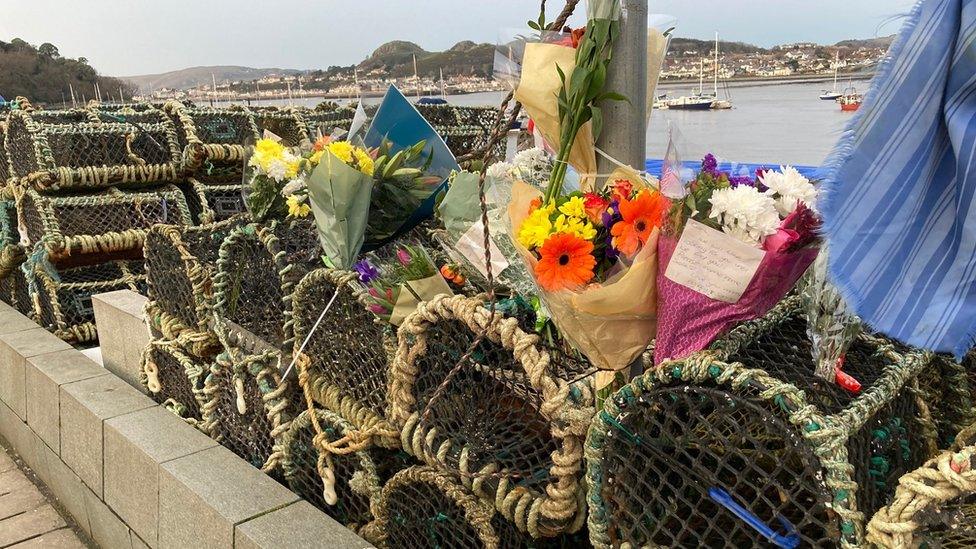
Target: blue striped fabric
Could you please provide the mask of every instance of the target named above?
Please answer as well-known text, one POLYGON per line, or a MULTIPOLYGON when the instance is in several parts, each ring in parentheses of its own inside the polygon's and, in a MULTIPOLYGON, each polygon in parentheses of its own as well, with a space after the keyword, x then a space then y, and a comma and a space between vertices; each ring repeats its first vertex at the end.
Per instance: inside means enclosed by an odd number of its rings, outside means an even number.
POLYGON ((973 345, 976 334, 976 0, 922 0, 914 9, 857 114, 824 167, 825 194, 820 206, 825 220, 832 278, 857 314, 872 328, 910 345, 961 356, 973 345))

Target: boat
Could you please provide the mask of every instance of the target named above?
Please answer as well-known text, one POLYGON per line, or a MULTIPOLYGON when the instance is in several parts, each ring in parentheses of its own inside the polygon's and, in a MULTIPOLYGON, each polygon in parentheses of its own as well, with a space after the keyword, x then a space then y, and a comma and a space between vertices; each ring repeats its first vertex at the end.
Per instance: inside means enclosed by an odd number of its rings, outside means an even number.
POLYGON ((819 97, 820 100, 835 101, 839 100, 844 94, 837 91, 837 82, 839 66, 839 49, 835 54, 834 73, 833 90, 824 90, 822 94, 819 97))
POLYGON ((710 106, 711 110, 725 110, 732 109, 733 107, 726 82, 725 93, 725 99, 718 99, 718 82, 719 60, 719 35, 716 31, 715 36, 714 69, 714 86, 712 96, 713 100, 710 106))
POLYGON ((710 110, 712 107, 712 103, 716 100, 715 96, 702 93, 704 80, 704 59, 701 60, 700 85, 690 96, 683 96, 675 99, 671 99, 666 102, 668 110, 710 110))
POLYGON ((857 111, 861 105, 863 98, 863 94, 858 93, 852 82, 837 101, 841 107, 841 111, 857 111))
POLYGON ((658 110, 666 110, 669 108, 668 103, 670 99, 667 93, 663 93, 656 96, 652 104, 652 108, 658 110))

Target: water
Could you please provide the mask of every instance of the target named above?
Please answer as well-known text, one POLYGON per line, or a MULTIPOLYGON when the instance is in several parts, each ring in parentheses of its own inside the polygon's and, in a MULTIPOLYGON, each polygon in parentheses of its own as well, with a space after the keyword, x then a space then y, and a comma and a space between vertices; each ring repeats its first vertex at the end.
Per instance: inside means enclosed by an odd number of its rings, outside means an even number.
MULTIPOLYGON (((647 158, 662 158, 667 148, 669 123, 674 127, 679 155, 684 160, 696 160, 710 152, 725 161, 746 163, 820 165, 838 139, 852 113, 842 112, 836 103, 817 99, 822 90, 831 84, 798 83, 779 85, 760 85, 736 87, 730 90, 735 109, 723 111, 683 111, 655 110, 652 114, 647 136, 647 158)), ((486 92, 448 97, 449 103, 460 106, 497 106, 505 94, 501 92, 486 92)), ((322 101, 317 98, 307 99, 254 101, 253 105, 299 105, 312 107, 322 101)), ((694 84, 661 86, 658 93, 669 92, 673 98, 688 93, 694 84)), ((867 90, 867 81, 855 81, 854 85, 862 92, 867 90)), ((364 103, 373 104, 380 102, 382 98, 365 98, 364 103)))

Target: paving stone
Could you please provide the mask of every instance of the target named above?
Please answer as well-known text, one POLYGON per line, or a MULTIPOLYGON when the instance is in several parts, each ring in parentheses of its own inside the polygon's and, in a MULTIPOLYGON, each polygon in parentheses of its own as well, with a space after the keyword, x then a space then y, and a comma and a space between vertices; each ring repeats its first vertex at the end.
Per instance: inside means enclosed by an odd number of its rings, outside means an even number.
POLYGON ((100 499, 103 495, 103 421, 122 415, 156 406, 152 400, 140 393, 116 376, 109 374, 60 386, 61 458, 85 483, 100 499))
POLYGON ((234 545, 235 549, 309 549, 325 547, 332 549, 358 549, 369 548, 373 546, 316 508, 306 501, 300 501, 291 505, 248 521, 237 526, 234 545))
POLYGON ((32 329, 9 333, 0 335, 0 400, 4 401, 10 409, 26 422, 26 379, 25 372, 27 359, 39 355, 71 349, 69 345, 40 327, 32 329))
POLYGON ((223 447, 216 447, 162 464, 159 480, 159 549, 189 547, 224 548, 233 546, 235 524, 282 507, 298 500, 297 496, 223 447))
POLYGON ((80 527, 86 532, 90 532, 85 495, 86 488, 79 477, 49 448, 42 442, 38 451, 44 464, 37 473, 41 480, 80 527))
POLYGON ((33 329, 39 327, 36 323, 20 313, 9 305, 5 303, 0 302, 0 334, 4 334, 33 329))
POLYGON ((24 513, 0 521, 0 547, 4 547, 68 526, 65 521, 49 504, 24 513))
POLYGON ((86 545, 80 541, 76 534, 69 528, 63 528, 12 546, 10 549, 87 549, 86 545))
POLYGON ((93 308, 98 329, 103 363, 106 368, 140 391, 144 391, 139 380, 139 373, 142 351, 148 345, 150 338, 143 311, 148 298, 129 290, 121 290, 92 296, 93 308))
MULTIPOLYGON (((18 468, 16 464, 7 454, 0 450, 0 473, 1 473, 18 468)), ((0 492, 1 494, 4 488, 0 485, 0 492)))
POLYGON ((0 491, 0 520, 28 511, 47 504, 46 497, 17 469, 17 475, 9 478, 0 475, 0 482, 4 483, 0 491))
POLYGON ((147 544, 133 532, 130 529, 130 537, 131 549, 150 549, 148 544, 147 544))
POLYGON ((131 546, 129 529, 123 521, 113 512, 90 490, 86 490, 85 498, 89 520, 91 528, 90 534, 95 543, 106 549, 117 548, 123 548, 127 549, 131 546))
POLYGON ((26 364, 27 424, 60 456, 60 398, 59 387, 64 384, 101 375, 107 375, 107 371, 74 349, 45 354, 28 358, 26 364))
POLYGON ((156 547, 159 513, 159 464, 216 446, 216 442, 204 435, 164 408, 158 406, 108 419, 104 424, 104 501, 114 511, 146 542, 152 547, 156 547))

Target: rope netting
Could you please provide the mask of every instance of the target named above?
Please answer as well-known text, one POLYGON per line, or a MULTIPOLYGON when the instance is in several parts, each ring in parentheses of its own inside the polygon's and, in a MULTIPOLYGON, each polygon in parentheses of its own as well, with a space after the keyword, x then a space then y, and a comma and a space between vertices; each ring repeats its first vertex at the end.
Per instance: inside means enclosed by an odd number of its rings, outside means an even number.
POLYGON ((202 408, 203 428, 210 436, 249 463, 267 473, 277 475, 281 457, 280 439, 288 429, 295 410, 294 402, 298 401, 289 383, 281 380, 278 371, 278 357, 273 351, 255 355, 231 351, 220 353, 205 381, 204 392, 204 403, 202 408))
POLYGON ((315 225, 309 218, 288 222, 276 222, 269 226, 253 224, 237 228, 230 233, 220 248, 214 285, 215 330, 226 347, 241 345, 242 341, 271 347, 290 356, 294 337, 292 313, 292 293, 303 277, 321 263, 318 238, 315 225))
MULTIPOLYGON (((328 473, 319 466, 321 453, 315 441, 317 432, 312 420, 313 410, 305 410, 294 419, 282 439, 282 470, 289 487, 298 495, 349 528, 357 532, 374 518, 374 510, 379 498, 382 483, 390 477, 382 478, 371 453, 366 449, 346 454, 329 456, 330 464, 328 473), (329 486, 328 502, 325 493, 329 486)), ((329 442, 334 442, 350 433, 353 426, 333 412, 315 408, 315 420, 329 442)))
POLYGON ((210 369, 210 363, 185 353, 175 342, 153 341, 144 349, 140 370, 140 381, 148 391, 151 398, 191 424, 200 427, 202 416, 201 409, 205 401, 204 388, 204 380, 210 369))
POLYGON ((0 200, 0 246, 5 246, 13 244, 19 244, 21 240, 19 230, 18 214, 15 201, 9 200, 0 200))
POLYGON ((496 503, 497 510, 520 529, 538 538, 579 530, 584 520, 581 480, 583 450, 582 441, 593 413, 592 366, 575 353, 545 340, 533 331, 534 315, 515 317, 492 316, 479 299, 442 295, 422 304, 401 326, 393 373, 390 406, 391 419, 401 430, 403 448, 430 464, 455 472, 476 495, 496 503), (460 359, 481 334, 486 334, 463 364, 460 359))
MULTIPOLYGON (((330 135, 337 129, 348 131, 355 115, 355 108, 347 106, 341 106, 333 102, 322 102, 312 110, 303 109, 299 110, 306 125, 306 130, 310 139, 315 140, 319 135, 326 136, 330 135)), ((367 115, 371 111, 375 113, 375 106, 367 111, 367 115)))
MULTIPOLYGON (((449 105, 417 105, 417 109, 442 137, 454 155, 459 158, 480 150, 489 145, 489 140, 496 126, 498 109, 494 107, 464 107, 449 105)), ((504 157, 504 142, 499 142, 489 147, 487 158, 490 162, 504 157)))
POLYGON ((310 145, 310 136, 305 122, 301 116, 301 110, 289 108, 267 107, 247 107, 253 114, 258 131, 263 137, 266 130, 281 139, 281 144, 287 147, 297 147, 301 145, 310 145))
POLYGON ((181 174, 181 158, 176 129, 161 110, 149 109, 144 111, 100 117, 100 121, 92 121, 89 112, 81 110, 51 111, 13 110, 7 116, 5 140, 11 175, 19 180, 21 185, 43 191, 90 191, 116 185, 171 181, 181 174))
POLYGON ((226 220, 239 215, 248 213, 244 197, 246 193, 246 187, 241 181, 243 176, 235 170, 228 174, 211 176, 204 175, 188 178, 186 182, 179 184, 184 193, 194 222, 198 224, 208 224, 226 220))
POLYGON ((10 244, 0 249, 0 300, 12 306, 22 314, 32 319, 35 315, 32 301, 29 294, 25 273, 21 267, 26 259, 26 252, 21 246, 10 244))
POLYGON ((6 140, 6 130, 5 113, 0 110, 0 188, 4 188, 9 184, 12 177, 10 166, 10 160, 7 153, 6 140))
POLYGON ((148 283, 148 296, 166 317, 168 322, 176 324, 183 329, 198 333, 208 332, 213 321, 213 279, 220 247, 226 237, 243 223, 240 219, 231 219, 219 223, 201 226, 181 227, 170 225, 158 225, 152 228, 147 235, 144 250, 148 283))
POLYGON ((919 353, 899 354, 889 342, 865 335, 848 351, 844 370, 863 385, 859 395, 816 377, 802 315, 780 306, 763 319, 744 327, 715 349, 664 365, 639 377, 617 392, 593 422, 586 446, 590 537, 595 547, 656 545, 677 547, 762 545, 770 541, 730 509, 717 491, 783 536, 793 533, 802 545, 855 547, 863 543, 865 514, 879 509, 894 492, 897 478, 924 462, 935 441, 930 419, 911 386, 934 370, 930 355, 919 353))
POLYGON ((179 146, 182 151, 183 166, 187 173, 194 173, 201 170, 206 173, 216 169, 242 169, 246 154, 246 146, 254 143, 261 137, 251 113, 241 107, 225 109, 221 108, 191 107, 175 101, 165 103, 164 109, 175 127, 179 146))
POLYGON ((71 255, 88 254, 106 255, 142 249, 147 230, 155 224, 187 225, 192 223, 186 201, 181 191, 173 185, 166 185, 152 190, 122 191, 114 189, 83 196, 44 196, 29 188, 20 197, 18 205, 28 241, 33 245, 41 244, 48 252, 50 259, 56 262, 71 255))
POLYGON ((96 294, 126 289, 146 294, 146 280, 143 261, 116 260, 94 265, 88 265, 61 269, 52 266, 47 259, 36 260, 31 259, 25 265, 28 287, 39 324, 66 342, 77 344, 93 343, 98 340, 91 297, 96 294))

